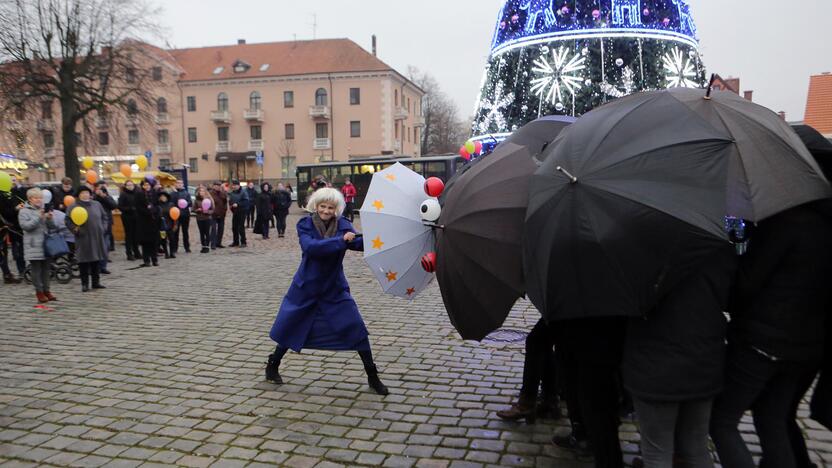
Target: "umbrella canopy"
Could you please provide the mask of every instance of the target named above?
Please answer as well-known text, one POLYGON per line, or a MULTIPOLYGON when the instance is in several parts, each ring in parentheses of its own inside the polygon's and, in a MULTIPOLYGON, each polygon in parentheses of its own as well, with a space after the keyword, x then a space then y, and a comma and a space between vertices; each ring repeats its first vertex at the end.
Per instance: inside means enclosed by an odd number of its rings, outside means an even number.
POLYGON ((828 177, 832 170, 832 141, 826 138, 811 126, 805 125, 792 125, 793 129, 806 146, 821 168, 824 174, 828 177))
POLYGON ((399 163, 374 174, 360 213, 364 242, 364 258, 385 292, 398 297, 412 299, 432 281, 434 275, 423 270, 420 263, 422 256, 434 250, 434 237, 432 228, 423 224, 420 209, 427 196, 424 191, 425 178, 399 163))
POLYGON ((567 116, 544 116, 525 125, 510 135, 503 143, 512 143, 527 147, 533 158, 541 162, 547 153, 544 152, 551 142, 560 134, 561 130, 576 120, 575 118, 567 116))
POLYGON ((517 131, 527 135, 528 140, 515 136, 499 145, 492 153, 467 166, 466 170, 450 181, 442 195, 443 209, 438 223, 444 228, 437 231, 437 277, 445 306, 451 321, 464 339, 480 340, 503 324, 513 305, 525 292, 522 258, 522 243, 525 215, 528 203, 528 192, 525 188, 537 167, 533 154, 544 146, 543 140, 551 141, 575 119, 547 119, 545 126, 536 121, 517 131), (540 131, 544 127, 550 132, 545 138, 540 131), (535 132, 523 131, 533 125, 535 132))
POLYGON ((524 244, 527 291, 532 302, 550 319, 610 316, 636 316, 647 312, 684 272, 705 255, 726 243, 725 216, 757 221, 791 207, 829 196, 831 189, 801 141, 776 114, 730 93, 716 92, 710 100, 705 100, 703 90, 678 89, 632 95, 587 113, 546 150, 548 157, 532 178, 524 244))

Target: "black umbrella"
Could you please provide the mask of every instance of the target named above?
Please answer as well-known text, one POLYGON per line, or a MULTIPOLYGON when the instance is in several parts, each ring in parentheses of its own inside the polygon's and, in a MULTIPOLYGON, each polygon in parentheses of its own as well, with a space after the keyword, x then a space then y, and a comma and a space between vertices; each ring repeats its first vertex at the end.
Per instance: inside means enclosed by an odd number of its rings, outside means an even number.
MULTIPOLYGON (((522 238, 528 199, 527 187, 531 176, 538 167, 533 158, 533 150, 515 143, 524 141, 515 137, 514 142, 503 142, 492 153, 469 165, 466 171, 448 183, 442 197, 443 209, 438 223, 445 228, 437 230, 436 242, 437 256, 437 277, 446 308, 451 321, 464 339, 480 340, 501 326, 516 300, 524 294, 522 258, 522 238)), ((570 121, 564 120, 548 126, 550 142, 570 121)))
POLYGON ((807 125, 792 125, 793 129, 806 146, 809 151, 818 163, 827 178, 832 171, 832 143, 815 129, 807 125))
POLYGON ((561 130, 576 120, 575 118, 567 116, 544 116, 525 125, 510 135, 503 143, 514 143, 528 148, 534 158, 540 162, 545 155, 545 150, 559 134, 561 130))
POLYGON ((827 197, 831 189, 797 135, 774 113, 730 93, 717 92, 707 101, 702 90, 676 89, 635 95, 615 101, 585 115, 547 149, 548 158, 532 178, 524 244, 527 292, 533 303, 549 318, 561 319, 585 317, 642 315, 655 305, 661 294, 706 254, 724 245, 727 239, 724 227, 726 216, 755 221, 800 204, 827 197))

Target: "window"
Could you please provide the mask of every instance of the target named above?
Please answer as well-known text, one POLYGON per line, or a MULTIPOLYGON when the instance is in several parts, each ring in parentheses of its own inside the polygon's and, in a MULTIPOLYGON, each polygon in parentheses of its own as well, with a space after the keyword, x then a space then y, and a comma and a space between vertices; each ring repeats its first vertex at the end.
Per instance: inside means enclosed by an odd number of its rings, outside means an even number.
POLYGON ((192 127, 188 128, 188 142, 191 143, 196 143, 197 141, 197 130, 195 127, 192 127))
POLYGON ((44 147, 47 148, 53 148, 55 145, 55 136, 53 132, 45 132, 43 133, 43 137, 44 147))
POLYGON ((409 128, 408 130, 406 126, 403 126, 404 133, 406 134, 407 140, 409 143, 410 141, 410 133, 409 128))
POLYGON ((132 68, 127 68, 125 71, 125 81, 128 83, 134 83, 135 81, 135 70, 132 68))
POLYGON ((74 134, 75 146, 77 147, 81 145, 82 143, 82 138, 80 133, 79 132, 75 132, 74 134))
POLYGON ((169 167, 171 163, 171 161, 170 159, 160 158, 159 161, 159 167, 169 167))
POLYGON ((109 133, 107 132, 99 132, 98 137, 98 142, 99 146, 108 146, 109 144, 109 133))
POLYGON ((196 100, 195 96, 188 96, 187 99, 187 111, 190 112, 195 112, 196 110, 196 100))
POLYGON ((218 75, 223 72, 224 68, 224 67, 221 66, 214 68, 213 73, 214 75, 218 75))
POLYGON ((285 91, 284 94, 284 108, 293 108, 294 106, 294 95, 293 91, 285 91))
POLYGON ((190 171, 194 173, 198 172, 198 158, 189 158, 189 167, 190 171))
POLYGON ((293 123, 287 123, 289 124, 285 124, 285 134, 284 138, 287 140, 293 140, 295 137, 295 127, 293 123))
POLYGON ((250 94, 250 99, 249 110, 256 111, 261 109, 261 96, 259 92, 255 91, 250 94))
POLYGON ((139 130, 135 129, 132 129, 128 131, 128 144, 133 145, 138 145, 140 137, 139 130))
POLYGON ((270 66, 270 64, 266 63, 267 64, 262 64, 259 69, 260 72, 263 72, 268 70, 270 66))
POLYGON ((399 104, 399 96, 397 88, 395 91, 394 89, 394 103, 397 108, 399 104))
POLYGON ((218 141, 225 142, 227 142, 229 138, 229 128, 227 127, 218 127, 218 141))
POLYGON ((327 91, 323 88, 319 88, 315 93, 315 106, 324 106, 328 105, 328 95, 327 91))
POLYGON ((353 105, 360 105, 361 97, 360 88, 350 88, 350 104, 353 105))
POLYGON ((222 92, 218 94, 217 103, 217 110, 220 111, 228 111, 228 97, 226 93, 222 92))
POLYGON ((410 99, 408 96, 407 101, 407 108, 408 112, 410 111, 410 107, 411 103, 410 104, 410 99))
POLYGON ((129 116, 131 117, 135 117, 138 112, 138 108, 135 100, 131 99, 129 99, 127 105, 127 111, 129 116))
POLYGON ((317 123, 316 126, 316 138, 322 138, 320 139, 328 138, 328 124, 326 123, 317 123))
POLYGON ((164 97, 160 97, 157 101, 157 114, 166 114, 168 111, 167 102, 165 98, 164 97))
POLYGON ((296 167, 296 157, 292 156, 286 157, 281 157, 281 177, 285 179, 291 178, 295 177, 296 167))
POLYGON ((161 145, 165 145, 169 143, 169 131, 166 129, 159 129, 161 130, 157 130, 157 139, 159 144, 161 145))
POLYGON ((52 120, 52 102, 53 101, 50 100, 41 102, 41 118, 45 120, 52 120))
POLYGON ((157 66, 152 68, 152 79, 155 81, 161 81, 162 79, 162 68, 157 66))
POLYGON ((262 127, 258 125, 254 126, 250 126, 250 139, 253 140, 261 140, 262 138, 262 127))
POLYGON ((362 137, 361 136, 361 122, 359 121, 351 121, 350 124, 350 136, 354 138, 362 137))
POLYGON ((25 120, 25 109, 21 106, 17 106, 15 109, 15 118, 17 121, 21 121, 25 120))
POLYGON ((398 139, 399 139, 399 124, 397 121, 395 124, 395 138, 398 139))

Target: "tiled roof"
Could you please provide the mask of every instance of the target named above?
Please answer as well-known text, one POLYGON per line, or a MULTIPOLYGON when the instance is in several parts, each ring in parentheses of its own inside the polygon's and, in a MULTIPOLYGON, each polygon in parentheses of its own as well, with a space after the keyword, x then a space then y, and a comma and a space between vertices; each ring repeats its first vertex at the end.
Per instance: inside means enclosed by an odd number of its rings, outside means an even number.
POLYGON ((181 80, 186 81, 217 80, 235 78, 268 77, 312 74, 373 71, 393 71, 391 67, 380 60, 349 39, 321 39, 323 40, 279 42, 181 49, 176 49, 169 51, 184 71, 181 80), (234 72, 234 64, 240 62, 249 66, 245 72, 234 72))
POLYGON ((811 76, 804 122, 826 136, 832 135, 832 74, 828 73, 811 76))

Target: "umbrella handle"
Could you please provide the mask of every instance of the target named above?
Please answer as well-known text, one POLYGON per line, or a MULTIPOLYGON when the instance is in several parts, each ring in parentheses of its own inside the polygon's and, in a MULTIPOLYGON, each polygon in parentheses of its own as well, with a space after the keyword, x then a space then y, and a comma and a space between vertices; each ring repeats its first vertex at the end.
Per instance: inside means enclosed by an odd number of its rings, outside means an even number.
POLYGON ((440 225, 433 222, 426 221, 422 221, 423 225, 434 228, 443 229, 444 231, 445 227, 444 225, 440 225))
POLYGON ((557 171, 562 173, 568 177, 571 181, 573 184, 578 182, 578 179, 573 175, 569 172, 560 166, 559 165, 556 169, 557 171))
POLYGON ((706 94, 705 97, 706 101, 711 99, 711 95, 712 89, 716 79, 716 75, 714 72, 711 76, 709 84, 707 88, 706 94))

